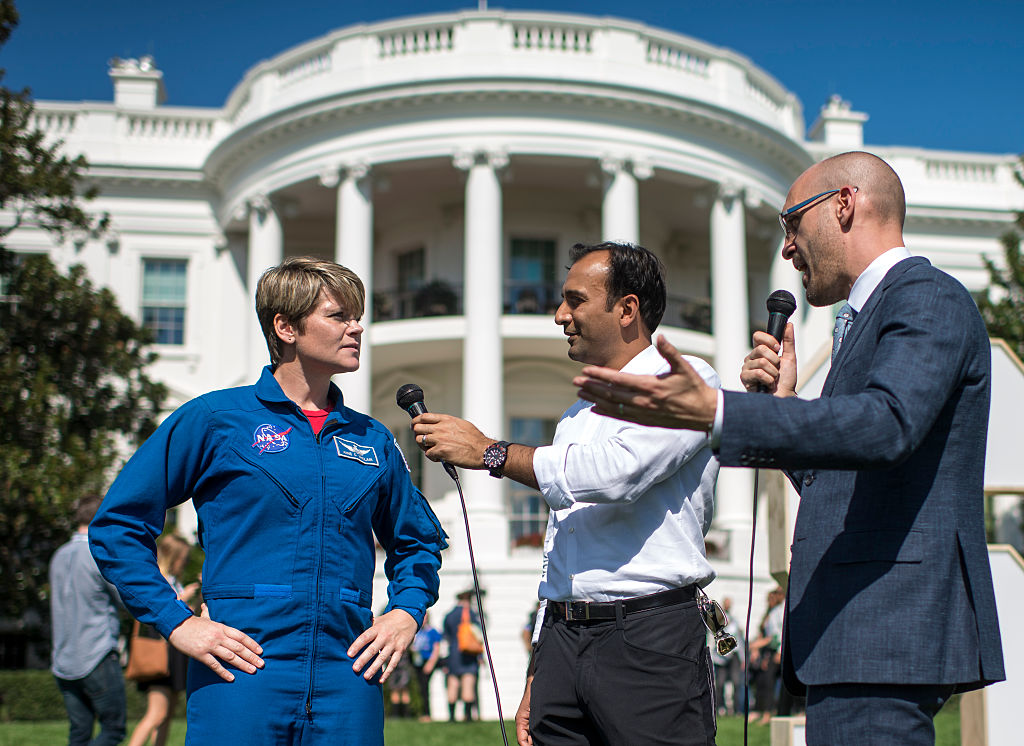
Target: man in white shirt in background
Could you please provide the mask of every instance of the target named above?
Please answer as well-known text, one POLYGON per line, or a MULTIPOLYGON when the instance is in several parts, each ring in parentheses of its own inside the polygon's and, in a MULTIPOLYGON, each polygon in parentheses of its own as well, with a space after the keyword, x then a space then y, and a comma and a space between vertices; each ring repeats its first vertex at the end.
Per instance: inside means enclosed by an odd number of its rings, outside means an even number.
MULTIPOLYGON (((589 402, 578 401, 562 415, 551 446, 536 448, 490 439, 469 422, 447 415, 427 413, 412 420, 418 443, 429 458, 506 477, 541 491, 550 508, 539 596, 542 602, 524 696, 516 716, 518 742, 540 746, 643 743, 714 744, 716 726, 706 631, 695 600, 697 591, 716 576, 705 555, 704 536, 711 524, 718 465, 704 434, 637 425, 593 414, 589 402)), ((631 244, 575 245, 555 322, 564 328, 572 361, 653 375, 669 369, 650 341, 666 309, 664 266, 650 251, 631 244)), ((716 372, 701 359, 687 358, 710 386, 720 386, 716 372)))

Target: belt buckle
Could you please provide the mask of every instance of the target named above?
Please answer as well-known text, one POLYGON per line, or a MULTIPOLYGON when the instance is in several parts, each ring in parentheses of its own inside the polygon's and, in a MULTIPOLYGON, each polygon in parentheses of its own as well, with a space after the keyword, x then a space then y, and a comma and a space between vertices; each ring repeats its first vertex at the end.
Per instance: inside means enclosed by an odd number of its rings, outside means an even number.
POLYGON ((588 602, 584 601, 575 602, 570 600, 565 603, 565 619, 567 622, 580 621, 586 621, 590 619, 590 606, 588 602), (582 604, 583 608, 583 613, 581 616, 577 616, 575 610, 575 604, 582 604))

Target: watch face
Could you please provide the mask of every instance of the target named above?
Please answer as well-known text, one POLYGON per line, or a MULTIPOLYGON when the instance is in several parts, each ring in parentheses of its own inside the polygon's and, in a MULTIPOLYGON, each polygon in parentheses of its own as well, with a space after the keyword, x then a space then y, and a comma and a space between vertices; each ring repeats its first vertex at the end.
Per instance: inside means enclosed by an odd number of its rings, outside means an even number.
POLYGON ((491 468, 497 468, 503 466, 507 456, 507 448, 499 443, 494 443, 486 448, 483 455, 483 462, 486 467, 491 468))

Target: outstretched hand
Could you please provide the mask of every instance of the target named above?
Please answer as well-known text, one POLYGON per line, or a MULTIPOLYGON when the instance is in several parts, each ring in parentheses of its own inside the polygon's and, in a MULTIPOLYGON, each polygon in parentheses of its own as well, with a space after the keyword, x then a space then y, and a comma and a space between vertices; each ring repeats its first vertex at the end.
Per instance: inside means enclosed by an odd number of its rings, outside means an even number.
POLYGON ((669 371, 658 375, 639 375, 623 373, 612 369, 588 366, 572 382, 579 388, 578 397, 595 403, 594 412, 601 414, 646 425, 707 432, 713 424, 717 407, 717 393, 682 357, 676 348, 667 341, 663 335, 658 335, 657 349, 669 364, 669 371))
POLYGON ((203 603, 200 616, 188 617, 169 634, 168 642, 178 650, 206 665, 225 681, 234 682, 235 675, 223 665, 221 661, 248 674, 253 674, 264 667, 264 661, 259 657, 263 651, 262 647, 242 631, 212 620, 207 605, 203 603))

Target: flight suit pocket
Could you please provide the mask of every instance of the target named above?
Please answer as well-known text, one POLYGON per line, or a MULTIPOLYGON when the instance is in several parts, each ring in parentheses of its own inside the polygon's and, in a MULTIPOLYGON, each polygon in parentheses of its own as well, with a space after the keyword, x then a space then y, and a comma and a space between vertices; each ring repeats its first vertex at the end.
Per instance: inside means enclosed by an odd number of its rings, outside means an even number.
POLYGON ((310 500, 310 495, 297 494, 291 490, 270 470, 247 454, 232 445, 231 449, 246 465, 257 472, 260 477, 264 477, 277 486, 287 501, 296 509, 300 509, 310 500))

